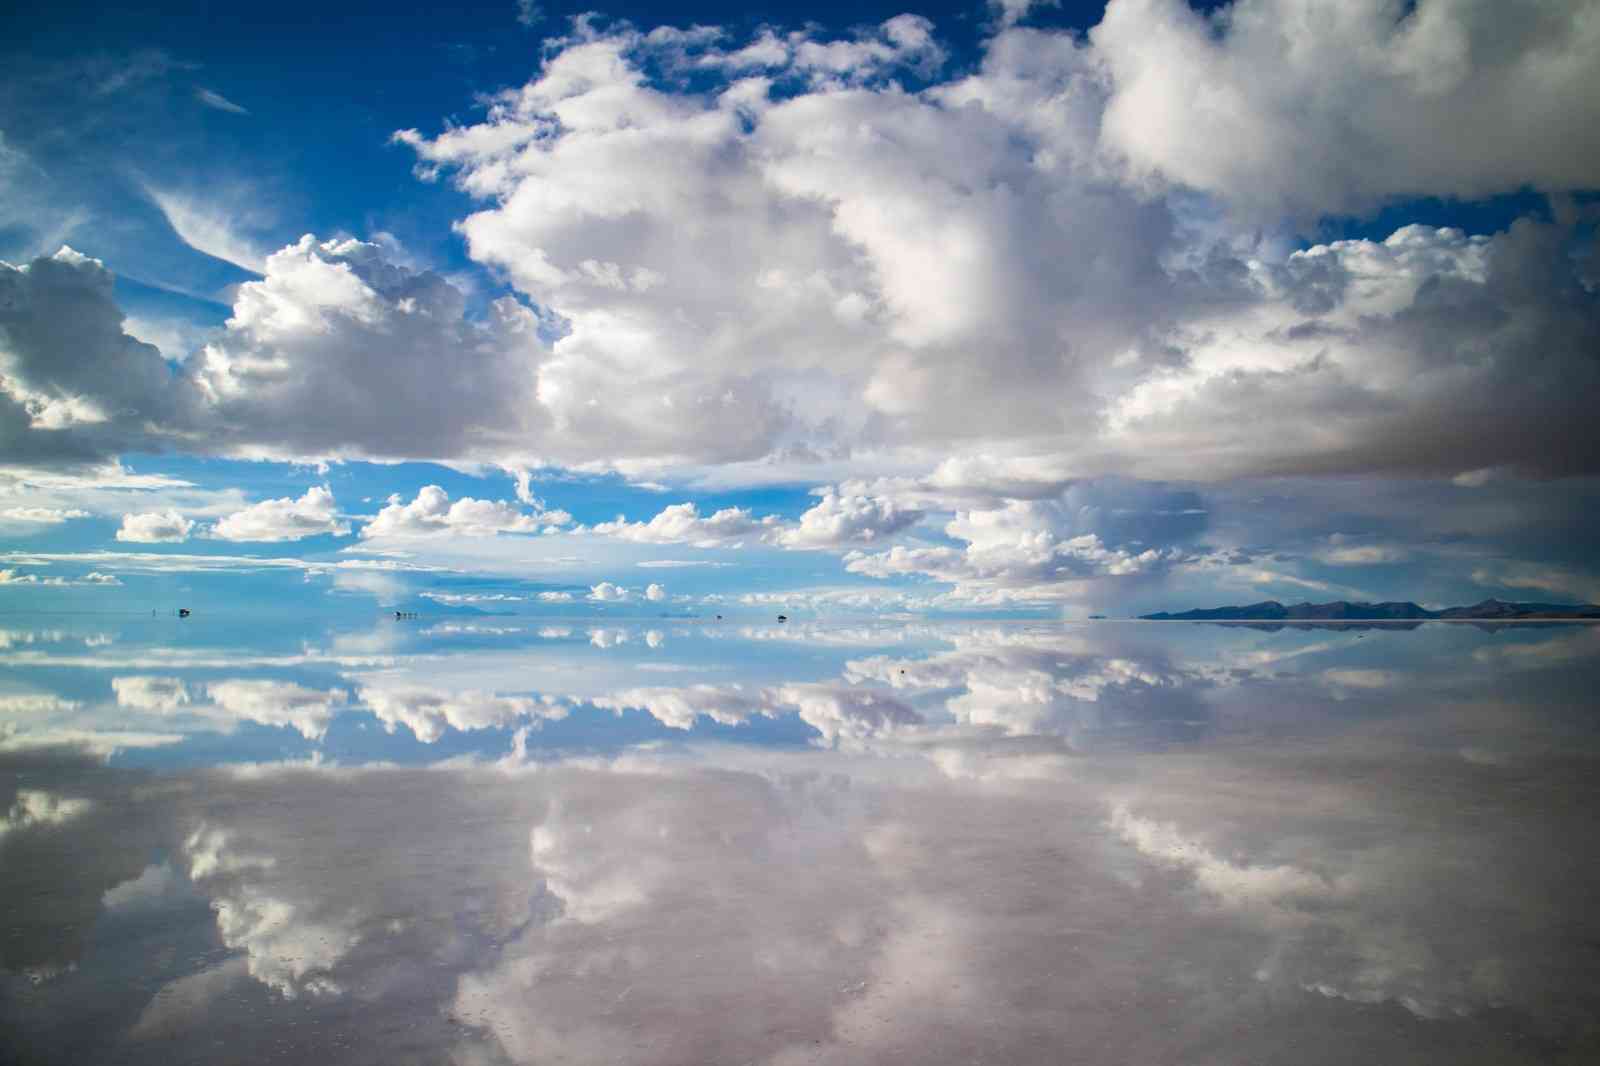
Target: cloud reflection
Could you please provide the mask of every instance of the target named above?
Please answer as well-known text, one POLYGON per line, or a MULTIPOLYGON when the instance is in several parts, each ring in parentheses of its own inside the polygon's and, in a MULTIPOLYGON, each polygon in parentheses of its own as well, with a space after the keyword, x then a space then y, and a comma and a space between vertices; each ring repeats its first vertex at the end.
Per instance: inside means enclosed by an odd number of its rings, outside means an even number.
MULTIPOLYGON (((503 688, 503 648, 462 652, 485 672, 483 689, 425 686, 378 674, 339 684, 139 674, 114 689, 128 715, 239 714, 332 735, 323 713, 369 715, 432 746, 456 735, 518 730, 511 758, 438 760, 428 768, 319 761, 141 773, 59 751, 0 753, 0 895, 13 931, 0 950, 0 1027, 68 1061, 154 1061, 216 1041, 325 1061, 588 1062, 1199 1062, 1275 1060, 1291 1044, 1312 1061, 1507 1062, 1536 1046, 1579 1057, 1594 1030, 1600 871, 1579 845, 1600 792, 1594 729, 1578 715, 1596 681, 1593 657, 1516 652, 1510 673, 1474 651, 1559 645, 1571 635, 1426 629, 1391 636, 1148 628, 955 627, 913 649, 876 636, 817 661, 792 654, 738 666, 739 680, 611 687, 609 695, 503 688), (538 753, 537 737, 591 713, 601 725, 642 711, 682 742, 538 753), (807 724, 814 742, 799 748, 698 743, 707 724, 743 735, 787 716, 807 724)), ((687 634, 666 645, 685 667, 710 642, 687 634)), ((528 683, 557 674, 546 660, 521 660, 528 683)), ((601 654, 581 639, 559 654, 601 654)))

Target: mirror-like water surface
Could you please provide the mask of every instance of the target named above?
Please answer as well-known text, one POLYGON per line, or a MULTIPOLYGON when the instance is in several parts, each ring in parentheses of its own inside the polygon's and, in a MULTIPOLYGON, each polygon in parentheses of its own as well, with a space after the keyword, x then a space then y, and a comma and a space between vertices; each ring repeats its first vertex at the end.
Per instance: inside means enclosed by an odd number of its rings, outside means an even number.
POLYGON ((833 626, 441 618, 322 629, 226 620, 65 616, 7 623, 0 645, 0 1060, 21 1062, 638 1063, 912 1063, 1591 1062, 1600 1056, 1600 866, 1588 846, 1599 794, 1600 628, 1579 625, 1255 627, 1144 623, 833 626))

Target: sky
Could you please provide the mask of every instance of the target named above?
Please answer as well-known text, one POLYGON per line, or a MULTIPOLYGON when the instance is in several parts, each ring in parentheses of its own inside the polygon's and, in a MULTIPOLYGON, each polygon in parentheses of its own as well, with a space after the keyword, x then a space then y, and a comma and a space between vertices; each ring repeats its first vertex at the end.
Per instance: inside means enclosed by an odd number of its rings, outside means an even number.
POLYGON ((1075 618, 1265 600, 1600 601, 1600 450, 1592 409, 1600 378, 1600 2, 1250 0, 1200 7, 1177 0, 1044 4, 573 7, 516 1, 437 9, 284 4, 218 14, 208 5, 32 5, 0 20, 0 611, 372 612, 613 616, 1014 614, 1075 618))

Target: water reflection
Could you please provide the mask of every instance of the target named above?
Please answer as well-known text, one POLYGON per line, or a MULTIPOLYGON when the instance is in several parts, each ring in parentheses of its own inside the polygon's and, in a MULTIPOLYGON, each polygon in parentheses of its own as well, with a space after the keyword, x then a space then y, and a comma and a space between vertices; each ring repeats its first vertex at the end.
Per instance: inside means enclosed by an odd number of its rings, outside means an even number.
POLYGON ((1598 865, 1585 850, 1596 786, 1596 628, 1247 629, 1191 625, 790 627, 528 625, 499 620, 317 633, 266 633, 245 647, 230 633, 63 622, 5 638, 0 772, 0 1058, 25 1062, 236 1060, 709 1063, 1326 1061, 1591 1061, 1600 1048, 1598 865))

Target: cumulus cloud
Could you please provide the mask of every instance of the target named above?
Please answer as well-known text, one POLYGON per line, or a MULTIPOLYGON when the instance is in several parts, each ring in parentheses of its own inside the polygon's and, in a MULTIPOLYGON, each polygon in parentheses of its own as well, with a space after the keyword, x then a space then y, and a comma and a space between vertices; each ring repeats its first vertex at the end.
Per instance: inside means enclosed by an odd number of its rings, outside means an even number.
POLYGON ((345 535, 351 527, 339 519, 332 493, 326 486, 312 486, 299 498, 269 499, 224 517, 211 528, 211 536, 224 540, 258 542, 295 540, 322 534, 345 535))
MULTIPOLYGON (((531 471, 566 466, 660 480, 828 484, 797 522, 680 502, 645 520, 601 522, 591 532, 631 543, 839 550, 863 577, 933 579, 968 603, 1053 602, 1221 558, 1184 545, 1207 520, 1197 498, 1136 532, 1070 501, 1086 476, 1214 483, 1259 476, 1447 477, 1484 495, 1526 476, 1591 476, 1599 453, 1587 400, 1600 384, 1600 296, 1590 252, 1593 205, 1565 193, 1598 184, 1592 24, 1580 3, 1547 4, 1534 16, 1461 0, 1409 4, 1246 0, 1206 15, 1176 0, 1115 0, 1090 35, 1022 26, 1031 3, 994 2, 975 65, 949 72, 935 27, 914 15, 837 36, 818 29, 642 28, 585 17, 552 41, 526 82, 492 95, 473 121, 399 133, 425 178, 452 180, 474 203, 458 225, 471 257, 517 292, 480 310, 457 283, 417 266, 393 241, 306 238, 266 255, 195 197, 150 191, 183 239, 261 274, 231 294, 231 317, 178 366, 133 336, 102 265, 69 249, 0 271, 0 456, 31 469, 96 465, 123 451, 189 450, 251 457, 425 459, 498 466, 517 476, 517 501, 451 499, 436 487, 383 505, 364 537, 546 532, 566 519, 533 496, 531 471), (1478 197, 1523 189, 1548 193, 1547 208, 1490 233, 1412 224, 1369 238, 1304 242, 1329 218, 1416 195, 1478 197)), ((284 539, 325 510, 305 497, 232 509, 214 528, 225 539, 284 539)), ((1390 540, 1309 547, 1300 559, 1336 568, 1416 560, 1420 552, 1390 540)), ((1239 581, 1335 587, 1262 559, 1239 581)))
POLYGON ((1212 683, 1205 669, 1172 664, 1152 655, 1103 646, 1074 633, 978 628, 953 634, 953 648, 924 658, 870 657, 849 661, 844 676, 851 683, 887 685, 894 691, 950 693, 943 700, 945 712, 961 725, 1011 737, 1059 736, 1078 747, 1091 748, 1101 736, 1124 744, 1131 735, 1159 742, 1175 717, 1203 721, 1207 715, 1195 697, 1212 683))
MULTIPOLYGON (((906 15, 860 34, 654 30, 580 19, 525 84, 490 97, 479 121, 399 134, 427 177, 449 177, 478 203, 459 226, 474 260, 505 275, 520 294, 469 318, 463 292, 384 244, 307 237, 263 259, 261 279, 239 287, 228 323, 177 372, 123 330, 104 268, 72 252, 5 270, 3 429, 8 457, 60 464, 167 446, 254 456, 411 458, 649 472, 723 467, 731 478, 787 480, 827 467, 875 473, 988 464, 1026 499, 1084 474, 1216 480, 1251 474, 1410 473, 1451 476, 1498 468, 1562 475, 1592 471, 1592 423, 1579 400, 1595 386, 1596 294, 1582 255, 1583 209, 1556 197, 1549 222, 1526 220, 1494 235, 1406 225, 1385 239, 1337 241, 1298 250, 1278 229, 1239 229, 1215 198, 1254 214, 1343 212, 1409 193, 1476 196, 1526 186, 1555 191, 1594 186, 1597 169, 1585 92, 1594 27, 1567 4, 1526 19, 1491 6, 1437 0, 1400 16, 1377 0, 1342 5, 1250 0, 1203 18, 1175 0, 1117 0, 1089 38, 1013 24, 1027 5, 1004 4, 976 68, 942 79, 937 36, 925 20, 906 15)), ((790 539, 797 546, 885 532, 897 521, 840 488, 790 539)), ((643 542, 727 542, 745 534, 694 527, 717 514, 602 525, 643 542)))
POLYGON ((612 583, 608 581, 601 581, 590 589, 586 599, 597 602, 620 602, 629 599, 631 594, 627 588, 612 583))
MULTIPOLYGON (((566 421, 657 444, 657 454, 725 461, 767 452, 974 438, 1024 451, 1045 480, 1088 470, 1182 477, 1399 468, 1451 473, 1507 461, 1538 469, 1585 453, 1581 414, 1549 381, 1587 382, 1595 311, 1557 226, 1482 237, 1412 226, 1383 241, 1340 242, 1288 255, 1211 240, 1167 207, 1118 184, 1130 151, 1115 131, 1148 126, 1124 117, 1164 68, 1154 60, 1118 74, 1123 57, 1164 55, 1134 31, 1191 15, 1177 3, 1117 3, 1091 44, 1066 34, 1009 28, 989 40, 980 72, 915 94, 829 87, 778 97, 743 81, 702 96, 646 86, 641 65, 663 54, 660 40, 624 29, 572 38, 523 89, 500 96, 484 122, 429 138, 405 134, 427 166, 452 170, 465 190, 489 203, 462 224, 475 258, 502 268, 535 300, 558 309, 570 326, 540 371, 541 398, 562 410, 590 395, 620 396, 640 380, 659 383, 633 404, 586 405, 566 421), (670 426, 715 440, 668 439, 657 412, 684 410, 676 391, 693 380, 704 397, 734 373, 757 393, 727 389, 720 414, 670 418, 670 426), (1530 417, 1548 418, 1562 445, 1528 444, 1512 430, 1530 417), (1518 379, 1534 335, 1545 355, 1540 376, 1518 379), (680 255, 686 216, 707 254, 680 255), (755 402, 759 394, 784 400, 780 419, 755 402), (1534 271, 1549 285, 1514 284, 1534 271), (1080 269, 1092 247, 1096 273, 1080 269)), ((1264 2, 1237 9, 1225 29, 1282 23, 1290 37, 1316 32, 1264 2)), ((1481 16, 1435 5, 1409 21, 1434 33, 1454 20, 1481 16)), ((1284 187, 1304 190, 1304 153, 1266 151, 1292 172, 1284 187)), ((1319 18, 1374 29, 1373 4, 1319 18)), ((1194 80, 1171 79, 1189 106, 1194 80)), ((1508 51, 1531 56, 1535 32, 1508 51)), ((715 34, 697 55, 721 55, 715 34)))
POLYGON ((35 827, 59 825, 80 817, 92 809, 92 802, 82 798, 62 796, 36 789, 19 789, 4 817, 0 819, 0 840, 9 833, 35 827))
POLYGON ((898 728, 922 724, 922 716, 884 689, 825 683, 800 683, 757 689, 737 684, 720 685, 702 684, 678 687, 650 687, 625 690, 592 700, 594 706, 619 712, 629 709, 643 710, 670 728, 690 730, 701 717, 725 725, 744 725, 754 718, 794 714, 821 734, 821 743, 826 746, 856 747, 869 739, 889 734, 898 728))
POLYGON ((947 593, 927 594, 903 589, 868 586, 841 586, 837 587, 812 587, 779 591, 742 593, 737 602, 747 605, 816 612, 820 614, 918 612, 965 605, 957 597, 947 593))
POLYGON ((1600 344, 1600 296, 1579 277, 1568 257, 1570 234, 1559 226, 1525 219, 1493 237, 1473 237, 1453 228, 1406 226, 1382 241, 1339 241, 1293 253, 1283 264, 1250 266, 1227 282, 1213 275, 1204 284, 1237 288, 1246 300, 1173 329, 1168 339, 1187 353, 1185 366, 1136 384, 1108 406, 1104 446, 1127 456, 1131 471, 1148 476, 1179 476, 1185 470, 1215 478, 1248 474, 1421 473, 1448 475, 1502 465, 1551 474, 1584 473, 1594 430, 1577 396, 1600 384, 1600 366, 1586 354, 1600 344))
POLYGON ((817 683, 781 685, 772 693, 777 703, 794 707, 800 719, 819 731, 823 744, 848 748, 860 746, 869 740, 889 734, 898 729, 921 724, 923 717, 891 693, 881 689, 817 683))
POLYGON ((686 543, 699 547, 723 546, 749 538, 758 538, 776 530, 779 521, 773 516, 757 518, 747 509, 736 507, 725 508, 703 517, 693 502, 686 502, 666 507, 647 522, 629 522, 620 516, 612 522, 599 523, 590 528, 596 533, 638 543, 653 544, 669 544, 686 543))
POLYGON ((175 711, 190 704, 193 697, 187 685, 181 678, 140 675, 113 677, 111 683, 118 706, 137 710, 163 713, 175 711))
POLYGON ((666 592, 664 587, 657 583, 652 583, 647 586, 644 594, 646 599, 653 602, 658 602, 666 599, 666 592))
POLYGON ((1307 3, 1302 0, 1244 0, 1203 15, 1181 0, 1113 0, 1089 39, 1112 87, 1103 120, 1103 143, 1139 176, 1160 176, 1216 195, 1261 218, 1287 211, 1309 216, 1358 212, 1396 196, 1440 195, 1471 199, 1533 187, 1553 190, 1590 189, 1600 168, 1600 145, 1591 131, 1600 123, 1600 75, 1591 59, 1600 45, 1600 27, 1582 0, 1541 5, 1535 11, 1469 0, 1432 0, 1402 6, 1383 0, 1307 3))
POLYGON ((690 730, 701 717, 726 725, 745 724, 753 717, 773 715, 777 710, 771 697, 762 690, 746 688, 737 684, 727 685, 697 684, 678 687, 649 687, 624 690, 591 700, 593 706, 620 713, 627 709, 643 710, 671 729, 690 730))
POLYGON ((187 540, 195 526, 195 522, 172 510, 160 512, 132 513, 124 515, 120 526, 115 535, 118 541, 141 543, 175 543, 187 540))
POLYGON ((447 493, 436 484, 421 487, 414 501, 406 502, 397 493, 362 530, 362 538, 408 538, 453 535, 482 537, 505 533, 539 533, 570 522, 570 516, 564 511, 523 512, 506 501, 491 501, 464 497, 451 502, 447 493))
POLYGON ((464 456, 508 449, 541 422, 532 373, 541 353, 536 315, 510 298, 496 301, 482 324, 465 319, 465 296, 436 273, 414 271, 390 261, 378 245, 351 240, 319 241, 310 236, 267 257, 262 280, 241 286, 225 330, 186 364, 186 381, 204 398, 220 447, 293 456, 464 456), (351 394, 363 397, 359 405, 345 402, 351 394), (440 352, 451 352, 449 363, 439 361, 440 352))
POLYGON ((122 313, 115 303, 112 274, 98 261, 66 248, 21 266, 0 263, 0 455, 7 466, 101 466, 112 454, 145 446, 154 450, 160 427, 187 421, 186 396, 172 385, 171 374, 159 350, 130 336, 122 329, 122 313))
POLYGON ((349 699, 344 689, 319 690, 291 682, 266 679, 225 679, 193 685, 176 676, 133 675, 112 677, 111 683, 118 708, 164 716, 189 715, 229 732, 243 720, 266 726, 293 728, 308 740, 321 740, 335 714, 349 699))
POLYGON ((285 681, 242 679, 211 682, 205 686, 207 694, 220 714, 269 726, 285 726, 294 729, 309 740, 321 740, 337 709, 348 701, 348 693, 342 689, 320 690, 285 681))
POLYGON ((855 495, 842 496, 830 489, 824 492, 820 501, 802 515, 797 526, 782 532, 774 539, 784 547, 802 549, 828 549, 884 539, 913 525, 923 517, 923 511, 898 506, 893 500, 855 495))
MULTIPOLYGON (((1032 137, 1008 115, 969 105, 972 87, 922 95, 830 83, 781 99, 756 82, 739 81, 704 96, 649 87, 642 68, 662 51, 653 36, 623 30, 571 40, 530 84, 498 98, 485 122, 430 137, 403 133, 428 168, 453 170, 463 187, 490 204, 461 224, 475 259, 503 268, 534 301, 557 309, 569 327, 539 371, 541 400, 568 432, 649 454, 719 461, 760 457, 776 449, 814 451, 887 434, 1026 432, 1060 425, 1072 406, 1069 367, 1033 352, 1091 304, 1102 312, 1092 330, 1075 329, 1076 345, 1128 347, 1141 325, 1125 293, 1152 270, 1162 214, 1110 187, 1088 188, 1061 167, 1041 171, 1032 137), (1042 248, 1087 243, 1105 250, 1096 273, 1042 248), (970 354, 981 338, 983 366, 970 354)), ((787 47, 793 77, 867 59, 858 41, 787 47)), ((884 41, 920 42, 927 32, 921 20, 896 20, 883 28, 884 41)), ((1059 81, 1093 74, 1067 41, 1059 81)), ((1061 89, 1038 84, 1027 104, 1041 104, 1061 89)))
POLYGON ((1140 551, 1106 546, 1095 532, 1074 533, 1073 516, 1056 502, 1011 500, 995 508, 957 512, 944 529, 949 536, 965 542, 964 548, 898 546, 879 553, 851 552, 845 556, 847 569, 872 577, 923 575, 954 584, 957 596, 980 602, 997 602, 1060 599, 1082 594, 1081 584, 1092 579, 1131 577, 1154 570, 1171 559, 1167 551, 1151 548, 1140 551))
POLYGON ((538 724, 543 721, 565 718, 569 709, 561 702, 534 697, 502 695, 478 690, 450 690, 422 685, 386 684, 362 687, 358 700, 374 713, 390 732, 404 724, 421 743, 435 743, 449 729, 468 731, 505 727, 520 723, 538 724))

